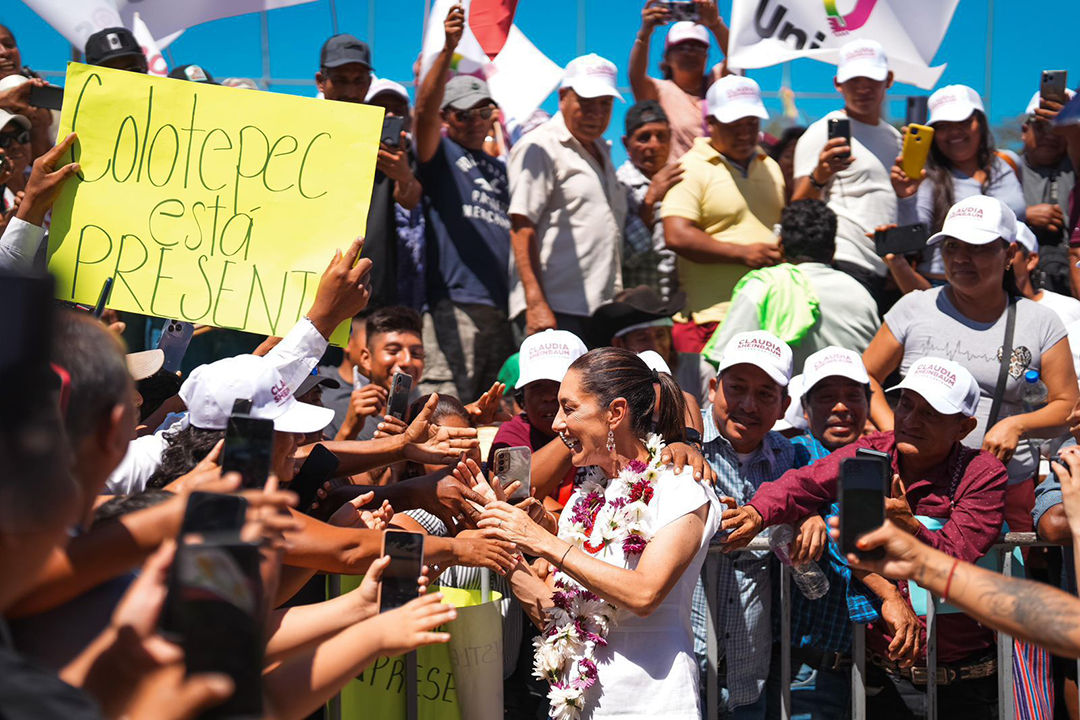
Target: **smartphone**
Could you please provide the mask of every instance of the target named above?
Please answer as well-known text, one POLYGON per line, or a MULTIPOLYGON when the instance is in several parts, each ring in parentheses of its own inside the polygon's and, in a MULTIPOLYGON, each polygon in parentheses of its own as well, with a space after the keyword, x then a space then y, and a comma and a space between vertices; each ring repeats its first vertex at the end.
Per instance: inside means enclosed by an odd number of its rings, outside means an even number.
POLYGON ((210 533, 239 532, 244 525, 247 508, 247 501, 243 496, 195 491, 190 494, 183 520, 180 534, 181 538, 187 535, 195 533, 205 534, 210 533))
POLYGON ((859 551, 855 543, 861 536, 878 528, 884 523, 884 502, 887 485, 887 477, 890 466, 881 458, 862 455, 842 461, 839 485, 841 550, 844 554, 853 553, 868 559, 879 559, 885 556, 881 547, 868 552, 859 551))
POLYGON ((935 129, 929 126, 918 124, 909 124, 904 137, 900 167, 907 174, 909 178, 916 179, 920 177, 931 149, 935 129))
POLYGON ((339 458, 322 444, 316 444, 311 451, 289 485, 289 489, 297 494, 299 498, 297 507, 300 512, 306 513, 317 496, 317 491, 328 480, 332 478, 339 465, 339 458))
POLYGON ((35 86, 31 88, 28 100, 29 105, 36 107, 59 111, 62 109, 62 105, 64 88, 51 85, 44 86, 35 86))
MULTIPOLYGON (((851 135, 850 122, 848 118, 830 118, 827 127, 829 141, 840 136, 845 139, 849 148, 851 143, 851 135)), ((842 158, 846 158, 850 157, 850 152, 837 156, 842 158)))
POLYGON ((927 226, 923 224, 914 224, 912 225, 900 226, 883 231, 876 231, 874 237, 875 252, 880 257, 884 257, 889 254, 900 255, 906 255, 924 250, 930 234, 927 226))
POLYGON ((104 282, 96 304, 92 313, 94 318, 100 318, 106 308, 107 302, 110 296, 114 281, 114 277, 108 277, 104 282))
POLYGON ((1064 104, 1067 100, 1066 92, 1067 78, 1067 70, 1044 70, 1041 75, 1040 96, 1046 100, 1064 104))
POLYGON ((906 108, 905 125, 911 125, 916 124, 921 125, 925 125, 928 118, 928 96, 909 96, 907 99, 906 108))
POLYGON ((274 426, 272 420, 256 418, 234 413, 228 420, 221 464, 223 474, 230 472, 239 472, 242 478, 242 488, 264 488, 270 471, 274 436, 274 426))
POLYGON ((401 139, 400 135, 404 128, 404 117, 388 115, 384 117, 381 135, 380 142, 388 147, 397 148, 401 147, 401 139))
POLYGON ((187 676, 208 672, 227 673, 235 682, 235 693, 223 703, 204 712, 199 718, 219 718, 262 717, 263 621, 259 545, 208 536, 197 542, 180 542, 171 572, 166 604, 169 624, 184 652, 187 676))
POLYGON ((387 409, 387 414, 404 422, 408 409, 413 380, 411 376, 407 374, 398 372, 393 375, 390 397, 387 409))
POLYGON ((193 336, 194 330, 194 324, 175 320, 166 320, 157 345, 164 353, 163 370, 174 373, 179 370, 184 356, 193 336))
POLYGON ((495 474, 504 488, 516 480, 522 484, 507 500, 512 503, 519 502, 529 497, 531 492, 531 448, 524 446, 502 448, 496 450, 493 458, 495 474))
POLYGON ((418 533, 395 531, 385 531, 383 543, 383 555, 390 555, 390 562, 383 574, 379 589, 380 603, 380 613, 402 606, 418 596, 417 581, 421 573, 423 564, 423 535, 418 533))
POLYGON ((698 22, 700 19, 700 14, 696 3, 691 0, 667 0, 660 3, 660 6, 668 10, 671 22, 687 21, 698 22))

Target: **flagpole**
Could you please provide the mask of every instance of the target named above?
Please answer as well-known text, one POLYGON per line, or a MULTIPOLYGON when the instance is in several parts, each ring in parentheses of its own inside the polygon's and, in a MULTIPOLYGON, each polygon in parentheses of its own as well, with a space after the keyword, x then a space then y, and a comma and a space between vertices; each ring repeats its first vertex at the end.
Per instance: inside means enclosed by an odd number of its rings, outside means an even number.
POLYGON ((271 73, 268 20, 267 12, 265 10, 260 12, 260 26, 262 58, 262 81, 264 90, 269 90, 269 81, 271 73))
POLYGON ((332 29, 332 34, 335 35, 339 34, 338 23, 338 18, 336 10, 336 5, 335 0, 329 0, 329 6, 331 15, 332 29))
POLYGON ((991 108, 993 51, 994 0, 988 0, 987 38, 984 101, 987 117, 987 122, 991 121, 991 108))

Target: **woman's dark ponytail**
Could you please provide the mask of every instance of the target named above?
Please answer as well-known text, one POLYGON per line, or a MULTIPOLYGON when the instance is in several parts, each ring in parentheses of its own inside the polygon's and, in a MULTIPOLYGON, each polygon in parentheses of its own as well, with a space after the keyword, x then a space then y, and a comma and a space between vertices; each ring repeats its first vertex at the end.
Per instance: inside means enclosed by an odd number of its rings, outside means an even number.
POLYGON ((681 388, 671 375, 661 372, 657 376, 660 388, 658 419, 656 425, 656 432, 663 438, 665 443, 680 442, 684 440, 686 420, 686 408, 685 399, 681 388))

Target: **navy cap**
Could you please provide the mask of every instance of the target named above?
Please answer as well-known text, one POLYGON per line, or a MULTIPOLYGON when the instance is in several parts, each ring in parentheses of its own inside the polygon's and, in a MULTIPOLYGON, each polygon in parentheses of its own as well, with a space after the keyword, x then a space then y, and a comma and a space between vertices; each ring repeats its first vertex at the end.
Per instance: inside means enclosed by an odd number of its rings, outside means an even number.
POLYGON ((87 64, 94 65, 99 65, 114 58, 131 55, 143 57, 141 47, 131 32, 123 27, 105 28, 90 35, 86 42, 84 54, 87 64))

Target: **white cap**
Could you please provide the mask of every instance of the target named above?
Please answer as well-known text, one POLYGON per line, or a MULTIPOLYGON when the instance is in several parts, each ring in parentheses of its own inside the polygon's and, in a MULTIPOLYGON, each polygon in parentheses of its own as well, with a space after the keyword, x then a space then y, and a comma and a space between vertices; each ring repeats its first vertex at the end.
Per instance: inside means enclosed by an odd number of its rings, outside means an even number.
POLYGON ((927 124, 932 125, 938 122, 957 122, 967 120, 976 110, 986 113, 980 96, 970 87, 963 85, 950 85, 939 89, 929 96, 928 101, 929 118, 927 124))
POLYGON ((730 367, 740 364, 751 364, 761 369, 782 387, 788 386, 792 371, 792 352, 787 344, 771 333, 764 331, 753 331, 736 334, 728 343, 724 349, 724 353, 718 368, 718 375, 730 367))
POLYGON ((204 430, 225 430, 235 399, 250 399, 252 404, 249 416, 257 418, 273 420, 275 431, 294 433, 309 433, 321 431, 333 420, 333 409, 298 402, 271 360, 255 355, 240 355, 197 367, 182 385, 178 393, 188 408, 188 419, 191 425, 204 430))
POLYGON ((901 389, 908 389, 917 393, 939 413, 950 415, 959 413, 969 417, 975 416, 980 396, 980 388, 971 373, 957 362, 933 357, 922 357, 914 363, 901 383, 885 392, 901 389))
POLYGON ((368 102, 377 95, 384 92, 390 92, 404 98, 408 103, 410 99, 407 89, 402 85, 394 81, 383 78, 373 78, 369 87, 368 93, 365 98, 365 102, 368 102))
POLYGON ((829 346, 808 356, 805 362, 803 375, 804 379, 803 390, 803 395, 825 378, 838 376, 843 377, 864 385, 869 385, 870 380, 862 359, 859 354, 851 350, 835 346, 829 346))
POLYGON ((521 344, 519 358, 519 375, 515 388, 519 389, 536 380, 549 380, 561 383, 570 365, 588 351, 585 345, 576 335, 567 331, 557 330, 547 330, 527 337, 521 344))
POLYGON ((966 243, 978 245, 988 244, 1000 238, 1010 243, 1016 235, 1017 220, 1013 211, 998 199, 983 195, 975 195, 956 203, 950 208, 940 232, 934 234, 928 239, 927 244, 934 244, 950 237, 966 243))
POLYGON ((17 125, 21 126, 23 130, 31 130, 31 122, 24 116, 20 114, 14 114, 0 108, 0 129, 4 128, 8 123, 14 121, 17 125))
POLYGON ((1027 253, 1039 253, 1039 244, 1037 239, 1033 232, 1025 223, 1016 222, 1016 233, 1014 241, 1024 249, 1027 253))
MULTIPOLYGON (((1026 115, 1034 115, 1035 111, 1040 108, 1041 95, 1039 91, 1036 91, 1032 97, 1025 111, 1026 115)), ((1077 94, 1074 90, 1067 88, 1065 89, 1067 100, 1071 100, 1077 94)))
POLYGON ((805 417, 801 398, 804 393, 803 385, 804 381, 804 375, 796 375, 789 381, 788 390, 791 401, 785 415, 774 424, 773 430, 779 432, 793 429, 805 431, 809 429, 809 425, 805 417))
POLYGON ((709 34, 705 27, 692 21, 680 21, 673 24, 668 31, 665 43, 665 50, 679 44, 690 41, 697 42, 709 47, 710 43, 709 34))
POLYGON ((768 119, 768 114, 763 104, 759 85, 752 79, 736 75, 728 75, 713 83, 707 91, 706 100, 708 111, 715 119, 722 123, 732 123, 746 117, 757 117, 761 119, 768 119))
POLYGON ((672 375, 671 369, 662 357, 655 351, 649 350, 638 353, 638 357, 652 370, 665 373, 672 375))
POLYGON ((836 76, 836 82, 843 83, 857 77, 866 77, 879 82, 886 80, 889 70, 887 57, 881 44, 868 38, 849 42, 840 48, 836 76))
POLYGON ((562 82, 560 87, 572 89, 577 95, 583 98, 592 98, 608 96, 624 100, 617 88, 617 70, 615 64, 593 53, 575 58, 566 66, 562 82))

